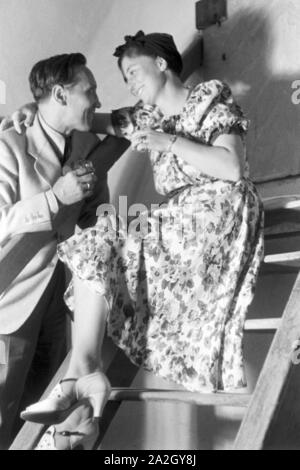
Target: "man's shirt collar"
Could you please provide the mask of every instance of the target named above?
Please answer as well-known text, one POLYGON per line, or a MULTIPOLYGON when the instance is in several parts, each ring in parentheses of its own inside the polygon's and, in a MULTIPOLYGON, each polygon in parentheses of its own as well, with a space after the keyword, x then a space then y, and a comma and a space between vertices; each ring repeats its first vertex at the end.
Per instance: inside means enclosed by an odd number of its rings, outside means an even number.
POLYGON ((54 129, 47 123, 39 111, 38 114, 38 118, 42 128, 49 140, 57 154, 60 160, 62 159, 64 154, 66 142, 66 138, 65 136, 54 129))

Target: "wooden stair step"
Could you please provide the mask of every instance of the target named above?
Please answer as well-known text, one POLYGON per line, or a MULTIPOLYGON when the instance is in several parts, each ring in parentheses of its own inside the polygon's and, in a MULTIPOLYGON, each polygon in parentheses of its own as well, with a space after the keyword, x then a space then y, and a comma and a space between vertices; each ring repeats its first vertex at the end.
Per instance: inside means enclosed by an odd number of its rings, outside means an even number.
POLYGON ((282 323, 275 335, 263 367, 261 371, 254 391, 245 416, 243 420, 236 439, 234 447, 235 450, 257 450, 262 449, 268 432, 276 414, 282 404, 284 394, 283 394, 286 383, 293 365, 292 361, 293 355, 297 347, 300 335, 300 320, 299 313, 300 291, 300 273, 298 273, 291 294, 283 312, 282 323))
POLYGON ((228 393, 224 392, 210 393, 191 392, 184 390, 178 390, 137 388, 137 389, 124 387, 126 388, 113 388, 110 397, 110 401, 152 401, 175 402, 184 402, 184 403, 207 406, 207 405, 216 406, 224 406, 247 407, 250 401, 251 395, 244 393, 228 393))
POLYGON ((252 319, 246 320, 244 328, 245 333, 246 332, 251 332, 274 331, 278 329, 281 323, 281 318, 264 318, 262 319, 252 319))
POLYGON ((265 212, 269 213, 271 211, 289 209, 300 209, 300 199, 299 194, 294 194, 296 195, 287 195, 275 196, 264 198, 263 199, 263 203, 265 211, 265 212))
POLYGON ((264 264, 268 265, 269 264, 276 264, 276 265, 292 267, 300 269, 300 251, 296 251, 294 252, 280 253, 268 255, 264 257, 264 264))

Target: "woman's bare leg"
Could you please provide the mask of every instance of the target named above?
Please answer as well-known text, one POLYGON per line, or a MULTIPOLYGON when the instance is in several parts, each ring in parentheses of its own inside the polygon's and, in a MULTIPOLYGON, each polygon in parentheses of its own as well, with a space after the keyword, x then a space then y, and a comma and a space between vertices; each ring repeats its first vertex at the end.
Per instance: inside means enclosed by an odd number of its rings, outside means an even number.
POLYGON ((88 288, 85 283, 78 278, 74 278, 74 299, 75 303, 74 318, 72 341, 72 352, 69 366, 67 371, 65 377, 75 378, 83 376, 102 369, 102 362, 101 360, 103 340, 106 328, 106 322, 108 314, 108 306, 105 297, 88 288))
POLYGON ((98 294, 88 288, 84 282, 77 278, 74 278, 74 297, 75 305, 74 312, 73 347, 69 366, 66 372, 64 379, 61 383, 62 395, 60 389, 57 397, 53 398, 50 397, 27 408, 22 414, 23 419, 28 420, 39 420, 35 422, 47 423, 51 419, 58 420, 58 413, 70 409, 70 401, 85 399, 89 402, 93 409, 93 417, 97 419, 101 417, 103 409, 109 397, 111 387, 107 377, 103 374, 101 357, 103 340, 106 327, 106 322, 109 309, 105 297, 98 294), (66 397, 68 398, 67 404, 66 397))

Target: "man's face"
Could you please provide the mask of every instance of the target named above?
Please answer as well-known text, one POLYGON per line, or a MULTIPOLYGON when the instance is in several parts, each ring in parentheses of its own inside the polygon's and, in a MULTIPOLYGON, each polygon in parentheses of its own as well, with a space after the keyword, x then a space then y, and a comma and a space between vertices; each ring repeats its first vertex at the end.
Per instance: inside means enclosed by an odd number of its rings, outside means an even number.
POLYGON ((71 130, 75 129, 81 131, 89 131, 91 127, 95 110, 101 106, 97 93, 97 84, 91 71, 87 67, 83 66, 78 69, 76 80, 76 84, 66 88, 67 107, 66 111, 66 125, 71 130))

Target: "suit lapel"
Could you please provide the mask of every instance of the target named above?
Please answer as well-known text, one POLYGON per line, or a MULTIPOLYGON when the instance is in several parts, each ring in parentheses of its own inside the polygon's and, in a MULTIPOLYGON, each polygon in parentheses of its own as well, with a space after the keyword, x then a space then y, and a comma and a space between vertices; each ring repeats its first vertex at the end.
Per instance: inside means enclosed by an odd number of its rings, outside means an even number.
POLYGON ((47 138, 39 122, 38 116, 36 116, 33 125, 27 129, 26 133, 27 137, 28 147, 27 149, 29 154, 35 159, 35 169, 46 182, 52 186, 61 174, 61 164, 53 148, 47 138))
MULTIPOLYGON (((36 160, 35 167, 37 171, 48 183, 53 184, 61 174, 61 163, 54 150, 47 138, 39 122, 38 116, 36 116, 33 125, 27 129, 28 153, 36 160)), ((72 135, 72 149, 70 157, 67 162, 68 166, 81 159, 83 160, 87 159, 93 150, 99 145, 100 141, 98 137, 94 134, 89 132, 84 132, 74 131, 72 135)))

